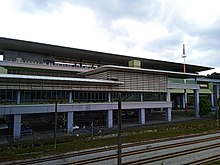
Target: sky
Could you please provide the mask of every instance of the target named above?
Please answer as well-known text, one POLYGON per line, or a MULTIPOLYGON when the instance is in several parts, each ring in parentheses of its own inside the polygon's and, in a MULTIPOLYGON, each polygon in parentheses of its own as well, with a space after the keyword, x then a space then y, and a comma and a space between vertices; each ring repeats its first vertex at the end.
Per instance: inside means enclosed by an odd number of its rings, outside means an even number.
POLYGON ((207 66, 217 68, 201 74, 210 74, 214 72, 220 73, 220 8, 220 0, 0 0, 0 4, 1 8, 0 13, 0 37, 4 37, 44 43, 70 47, 75 48, 104 52, 144 58, 183 63, 182 52, 182 46, 184 43, 187 56, 184 61, 189 64, 207 66))

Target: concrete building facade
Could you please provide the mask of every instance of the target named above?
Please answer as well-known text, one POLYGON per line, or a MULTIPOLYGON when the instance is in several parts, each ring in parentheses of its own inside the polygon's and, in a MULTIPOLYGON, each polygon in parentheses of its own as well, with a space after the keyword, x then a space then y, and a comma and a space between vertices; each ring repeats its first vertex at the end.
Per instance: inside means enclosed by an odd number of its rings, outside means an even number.
MULTIPOLYGON (((54 113, 54 104, 58 99, 58 113, 65 114, 66 121, 65 125, 67 132, 71 132, 75 119, 75 113, 80 112, 99 112, 106 114, 106 125, 109 129, 114 126, 114 112, 117 108, 118 93, 122 94, 122 109, 126 111, 135 110, 139 115, 139 122, 146 125, 146 110, 153 109, 163 109, 167 121, 172 121, 173 95, 179 90, 188 90, 193 94, 195 117, 199 118, 199 95, 200 85, 197 83, 201 76, 197 73, 213 68, 203 66, 191 65, 187 65, 187 73, 183 73, 183 64, 177 63, 125 56, 114 54, 84 50, 45 44, 18 40, 5 38, 0 38, 0 53, 3 57, 3 61, 0 61, 0 116, 7 121, 12 120, 11 128, 14 140, 21 137, 22 115, 29 114, 43 114, 54 113)), ((215 104, 218 97, 219 90, 219 86, 215 84, 214 91, 214 95, 210 94, 212 102, 215 104)), ((180 97, 178 104, 183 107, 184 98, 180 93, 174 97, 180 97)))

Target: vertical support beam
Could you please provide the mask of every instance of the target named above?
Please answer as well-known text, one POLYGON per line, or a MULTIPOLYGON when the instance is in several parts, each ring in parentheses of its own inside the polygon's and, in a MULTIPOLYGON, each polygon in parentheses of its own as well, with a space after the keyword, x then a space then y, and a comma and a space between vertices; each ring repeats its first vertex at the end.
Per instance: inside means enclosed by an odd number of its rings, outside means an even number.
POLYGON ((67 132, 70 133, 72 132, 73 122, 74 113, 72 110, 71 112, 67 112, 67 132))
POLYGON ((113 110, 108 110, 107 114, 108 112, 107 117, 107 126, 108 128, 112 128, 113 126, 113 110))
POLYGON ((214 90, 214 106, 218 106, 219 90, 219 85, 215 85, 213 86, 214 90))
POLYGON ((68 102, 70 105, 73 101, 72 100, 72 91, 70 91, 69 94, 68 98, 68 102))
POLYGON ((185 94, 182 95, 182 101, 183 107, 185 110, 185 94))
POLYGON ((213 93, 211 93, 210 98, 211 102, 211 106, 214 107, 214 97, 213 93))
MULTIPOLYGON (((172 119, 172 115, 171 114, 172 108, 167 108, 165 111, 166 122, 167 121, 169 121, 169 123, 172 119)), ((169 102, 171 101, 171 96, 170 91, 169 89, 167 92, 167 100, 166 98, 167 102, 169 102)))
POLYGON ((165 111, 166 122, 167 121, 169 121, 170 122, 172 117, 171 116, 171 108, 167 108, 165 111))
POLYGON ((108 92, 108 102, 111 102, 111 92, 108 92))
MULTIPOLYGON (((107 128, 112 128, 113 126, 113 110, 108 110, 107 115, 107 128)), ((108 102, 111 102, 111 92, 108 92, 108 102)))
POLYGON ((17 91, 16 98, 16 103, 19 104, 21 103, 21 92, 19 91, 17 91))
POLYGON ((122 102, 121 97, 121 93, 119 93, 118 96, 118 139, 117 137, 118 145, 118 157, 117 161, 118 163, 116 164, 121 165, 122 163, 122 148, 121 135, 122 121, 121 114, 122 108, 121 110, 122 104, 121 106, 122 102))
POLYGON ((144 124, 146 123, 145 118, 145 108, 141 108, 143 109, 140 109, 140 120, 141 124, 145 125, 144 124))
POLYGON ((21 114, 16 114, 15 116, 14 114, 14 119, 13 134, 13 139, 16 140, 14 139, 19 139, 21 136, 21 114))
POLYGON ((198 118, 200 117, 199 112, 199 90, 197 89, 195 90, 194 91, 194 105, 195 117, 198 118))
POLYGON ((143 102, 143 94, 142 92, 140 98, 141 102, 143 102))
MULTIPOLYGON (((139 122, 144 125, 146 123, 145 112, 145 108, 141 108, 139 112, 139 122)), ((143 102, 143 93, 141 93, 140 96, 140 101, 143 102)))

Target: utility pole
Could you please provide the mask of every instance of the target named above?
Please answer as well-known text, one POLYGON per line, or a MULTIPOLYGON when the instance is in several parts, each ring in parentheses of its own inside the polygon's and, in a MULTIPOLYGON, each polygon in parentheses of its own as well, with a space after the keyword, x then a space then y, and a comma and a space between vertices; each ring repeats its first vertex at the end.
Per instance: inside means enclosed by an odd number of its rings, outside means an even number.
POLYGON ((119 93, 118 96, 118 165, 121 165, 122 163, 121 158, 122 160, 122 151, 121 136, 121 127, 122 123, 121 114, 121 93, 119 93))
POLYGON ((93 119, 91 125, 92 133, 91 131, 92 134, 92 138, 94 135, 94 126, 93 119))
MULTIPOLYGON (((187 56, 185 52, 185 44, 183 44, 183 51, 182 58, 184 59, 184 63, 183 68, 185 74, 186 72, 186 64, 185 59, 187 56)), ((189 112, 188 111, 187 97, 187 93, 185 88, 184 90, 184 94, 185 102, 185 113, 189 112)), ((186 83, 186 79, 184 79, 184 83, 186 83)))
POLYGON ((57 102, 58 102, 57 99, 57 92, 56 94, 55 107, 55 113, 54 117, 55 115, 54 122, 54 149, 56 149, 56 140, 57 126, 57 107, 58 109, 57 102))

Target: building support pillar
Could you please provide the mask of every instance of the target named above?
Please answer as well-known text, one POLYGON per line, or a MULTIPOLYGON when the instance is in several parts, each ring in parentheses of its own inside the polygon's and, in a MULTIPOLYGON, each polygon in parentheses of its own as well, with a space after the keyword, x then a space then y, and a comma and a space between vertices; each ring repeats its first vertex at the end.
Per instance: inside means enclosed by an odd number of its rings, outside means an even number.
POLYGON ((213 93, 211 93, 210 98, 211 102, 211 106, 214 107, 214 97, 213 93))
POLYGON ((70 91, 69 94, 68 98, 68 102, 70 105, 73 101, 72 100, 72 91, 70 91))
POLYGON ((214 106, 218 106, 219 92, 219 85, 215 85, 213 86, 214 90, 214 106))
POLYGON ((170 122, 172 117, 171 112, 171 108, 167 108, 165 111, 165 113, 166 121, 170 122))
POLYGON ((144 125, 146 123, 145 114, 145 108, 141 108, 143 109, 140 109, 140 113, 139 117, 140 119, 140 123, 144 125))
MULTIPOLYGON (((170 121, 169 122, 172 120, 172 113, 171 115, 172 108, 170 107, 171 108, 167 108, 165 111, 165 115, 166 121, 170 121)), ((171 97, 170 90, 168 90, 167 93, 167 99, 166 97, 167 102, 170 102, 171 101, 171 97)))
MULTIPOLYGON (((106 126, 107 124, 107 128, 112 128, 113 126, 113 110, 108 110, 107 113, 107 119, 106 122, 107 120, 106 126)), ((108 102, 111 102, 111 92, 108 92, 108 102)))
POLYGON ((13 139, 16 140, 14 139, 19 139, 21 136, 21 114, 17 114, 15 115, 14 116, 13 132, 13 139))
POLYGON ((67 132, 70 133, 72 132, 73 125, 73 121, 74 113, 72 110, 71 112, 67 112, 67 132))
POLYGON ((183 109, 185 109, 185 94, 183 94, 182 97, 182 101, 183 109))
POLYGON ((113 126, 113 110, 108 110, 107 115, 107 126, 108 128, 112 128, 113 126))
POLYGON ((199 89, 195 89, 194 92, 194 105, 195 117, 198 118, 200 117, 199 112, 200 111, 199 108, 199 89))
POLYGON ((21 92, 19 91, 17 91, 16 98, 16 104, 20 104, 21 102, 21 92))
MULTIPOLYGON (((139 121, 143 126, 146 122, 146 117, 145 114, 146 116, 145 109, 146 108, 141 108, 139 112, 139 121)), ((143 93, 141 93, 140 97, 140 101, 143 102, 143 93)))

